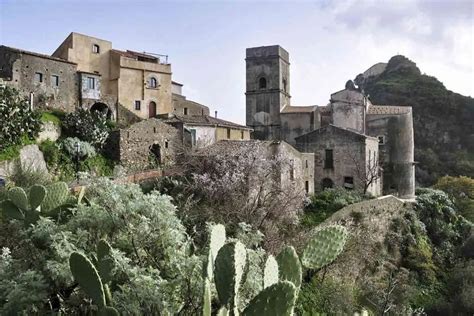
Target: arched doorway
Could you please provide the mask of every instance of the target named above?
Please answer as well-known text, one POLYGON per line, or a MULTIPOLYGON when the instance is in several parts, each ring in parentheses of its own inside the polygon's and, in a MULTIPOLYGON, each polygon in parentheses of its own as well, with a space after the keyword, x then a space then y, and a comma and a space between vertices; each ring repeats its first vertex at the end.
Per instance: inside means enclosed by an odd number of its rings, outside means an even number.
POLYGON ((94 103, 90 109, 91 112, 97 112, 102 114, 105 115, 108 120, 112 119, 111 118, 112 113, 108 106, 106 104, 99 102, 95 103, 94 103))
POLYGON ((323 190, 329 188, 333 188, 334 184, 332 180, 329 178, 324 178, 322 181, 322 188, 323 190))
POLYGON ((161 150, 161 146, 158 144, 154 144, 149 147, 150 154, 150 158, 152 165, 159 165, 162 163, 161 150))
POLYGON ((156 114, 157 107, 155 102, 153 101, 152 100, 149 104, 149 118, 155 117, 157 113, 156 114))

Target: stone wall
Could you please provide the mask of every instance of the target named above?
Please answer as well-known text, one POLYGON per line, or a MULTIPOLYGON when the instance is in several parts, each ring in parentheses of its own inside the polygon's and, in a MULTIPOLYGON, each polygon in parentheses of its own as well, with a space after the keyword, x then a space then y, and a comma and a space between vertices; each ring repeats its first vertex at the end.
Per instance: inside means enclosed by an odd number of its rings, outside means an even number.
POLYGON ((2 46, 0 46, 0 76, 5 79, 6 83, 20 90, 23 95, 29 99, 32 92, 34 107, 38 107, 54 109, 59 109, 68 112, 73 112, 78 104, 78 83, 75 64, 45 55, 37 54, 2 46))
MULTIPOLYGON (((376 139, 371 139, 368 143, 366 136, 330 125, 296 138, 296 148, 303 152, 314 153, 314 172, 315 190, 319 191, 323 189, 325 185, 332 183, 333 186, 344 187, 357 190, 362 191, 364 186, 363 175, 365 171, 368 150, 367 143, 371 145, 370 150, 375 150, 376 139), (325 165, 327 150, 332 150, 333 163, 332 166, 325 165), (350 185, 347 178, 352 178, 353 186, 350 185)), ((380 188, 374 187, 371 191, 375 193, 380 192, 380 188)))
POLYGON ((280 113, 281 121, 281 128, 282 140, 294 146, 296 143, 295 138, 302 135, 310 132, 314 130, 315 114, 314 112, 297 112, 293 113, 280 113))
POLYGON ((182 136, 179 130, 165 123, 158 119, 152 118, 132 125, 128 128, 122 129, 112 137, 118 138, 118 152, 115 156, 119 158, 121 164, 130 170, 141 170, 151 165, 149 160, 151 147, 159 148, 161 164, 159 165, 165 166, 174 164, 179 156, 184 150, 182 136))
POLYGON ((172 101, 173 113, 180 115, 210 115, 209 108, 206 106, 190 100, 187 100, 185 96, 180 95, 172 93, 172 101))

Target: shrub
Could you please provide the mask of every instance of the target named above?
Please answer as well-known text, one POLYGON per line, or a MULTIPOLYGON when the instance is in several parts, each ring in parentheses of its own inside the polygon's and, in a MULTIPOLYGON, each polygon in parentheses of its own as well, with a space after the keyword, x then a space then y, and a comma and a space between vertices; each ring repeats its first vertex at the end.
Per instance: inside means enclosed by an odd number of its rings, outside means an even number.
POLYGON ((467 177, 463 176, 457 177, 446 176, 439 179, 435 185, 434 188, 441 190, 447 193, 454 202, 460 214, 470 221, 474 223, 474 179, 467 177))
POLYGON ((77 137, 82 140, 88 142, 98 148, 101 148, 107 139, 109 132, 106 116, 98 112, 92 112, 82 109, 78 109, 77 111, 66 115, 63 124, 64 129, 67 135, 71 137, 77 137))
POLYGON ((9 180, 17 186, 21 187, 28 188, 35 184, 39 184, 44 185, 50 183, 51 181, 49 174, 45 171, 40 171, 28 166, 21 166, 19 162, 14 164, 13 170, 8 176, 9 180))
POLYGON ((91 158, 95 156, 96 156, 96 152, 93 146, 92 145, 85 141, 81 141, 77 138, 75 137, 69 137, 65 139, 64 139, 62 143, 62 145, 66 153, 73 157, 80 159, 84 159, 91 158), (77 146, 79 146, 79 153, 77 150, 77 146))
POLYGON ((61 119, 57 116, 51 112, 42 112, 41 117, 41 122, 51 122, 56 125, 60 126, 61 124, 61 119))
POLYGON ((21 97, 17 89, 6 86, 0 86, 0 122, 2 122, 0 125, 0 152, 9 146, 19 144, 21 143, 22 138, 34 139, 40 130, 40 122, 39 113, 31 110, 27 100, 21 97))
POLYGON ((20 150, 26 145, 33 144, 36 142, 28 137, 27 135, 23 135, 20 140, 18 144, 13 144, 6 147, 2 150, 0 152, 0 161, 11 160, 18 158, 20 154, 20 150))
POLYGON ((359 202, 367 198, 357 191, 350 191, 340 188, 335 189, 327 189, 321 192, 317 193, 310 197, 310 201, 306 206, 304 210, 304 215, 302 221, 303 225, 311 227, 318 225, 337 211, 346 206, 352 204, 359 202))

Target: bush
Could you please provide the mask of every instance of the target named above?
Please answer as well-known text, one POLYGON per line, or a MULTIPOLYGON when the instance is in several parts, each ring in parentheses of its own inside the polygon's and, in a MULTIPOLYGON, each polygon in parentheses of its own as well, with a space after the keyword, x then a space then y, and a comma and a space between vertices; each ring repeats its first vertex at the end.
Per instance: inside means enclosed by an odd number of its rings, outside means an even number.
POLYGON ((92 158, 92 157, 96 156, 96 152, 93 146, 87 142, 83 141, 80 141, 78 138, 74 137, 69 137, 65 139, 64 139, 62 143, 62 145, 66 153, 75 158, 82 159, 92 158), (79 146, 79 152, 77 152, 77 146, 79 146))
POLYGON ((39 113, 31 110, 27 100, 20 96, 18 90, 7 86, 0 86, 0 122, 2 122, 0 125, 0 152, 10 146, 20 144, 23 138, 34 139, 40 131, 40 118, 39 113))
POLYGON ((41 119, 40 117, 41 122, 51 122, 56 125, 60 126, 61 124, 61 119, 57 116, 51 112, 43 112, 41 115, 41 119))
POLYGON ((0 152, 0 161, 11 160, 18 158, 20 154, 20 150, 26 145, 33 144, 36 142, 28 137, 27 135, 23 135, 20 140, 18 144, 13 144, 6 147, 2 150, 0 152))
POLYGON ((106 116, 98 112, 92 112, 82 109, 78 109, 77 111, 66 115, 63 124, 63 126, 67 136, 74 137, 78 137, 80 140, 88 142, 98 148, 101 148, 107 139, 109 132, 106 116))
POLYGON ((306 205, 302 222, 303 225, 310 227, 318 225, 337 211, 346 206, 352 204, 359 202, 367 198, 357 191, 350 191, 340 188, 335 189, 327 189, 321 192, 317 193, 310 197, 310 202, 306 205))
POLYGON ((309 283, 303 284, 297 301, 296 310, 296 315, 351 315, 358 310, 354 291, 352 287, 344 284, 338 283, 336 279, 329 278, 321 282, 315 276, 309 283))
POLYGON ((447 193, 454 202, 458 211, 462 215, 467 219, 472 222, 474 222, 474 179, 467 177, 463 176, 457 177, 446 176, 439 179, 435 185, 434 188, 441 190, 447 193))

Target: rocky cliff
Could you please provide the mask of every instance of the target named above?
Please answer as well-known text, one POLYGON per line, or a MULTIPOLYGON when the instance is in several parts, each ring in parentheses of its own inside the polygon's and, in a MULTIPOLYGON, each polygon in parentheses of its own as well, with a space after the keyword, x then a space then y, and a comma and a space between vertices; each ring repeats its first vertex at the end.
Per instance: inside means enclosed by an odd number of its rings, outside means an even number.
POLYGON ((438 177, 446 175, 465 175, 474 178, 474 99, 448 90, 441 82, 434 77, 423 74, 414 62, 403 56, 399 55, 391 58, 388 64, 377 64, 368 69, 376 69, 379 71, 367 71, 358 75, 354 81, 357 86, 369 95, 372 104, 401 105, 413 106, 415 137, 415 161, 420 162, 417 166, 417 181, 422 185, 432 185, 438 177))

